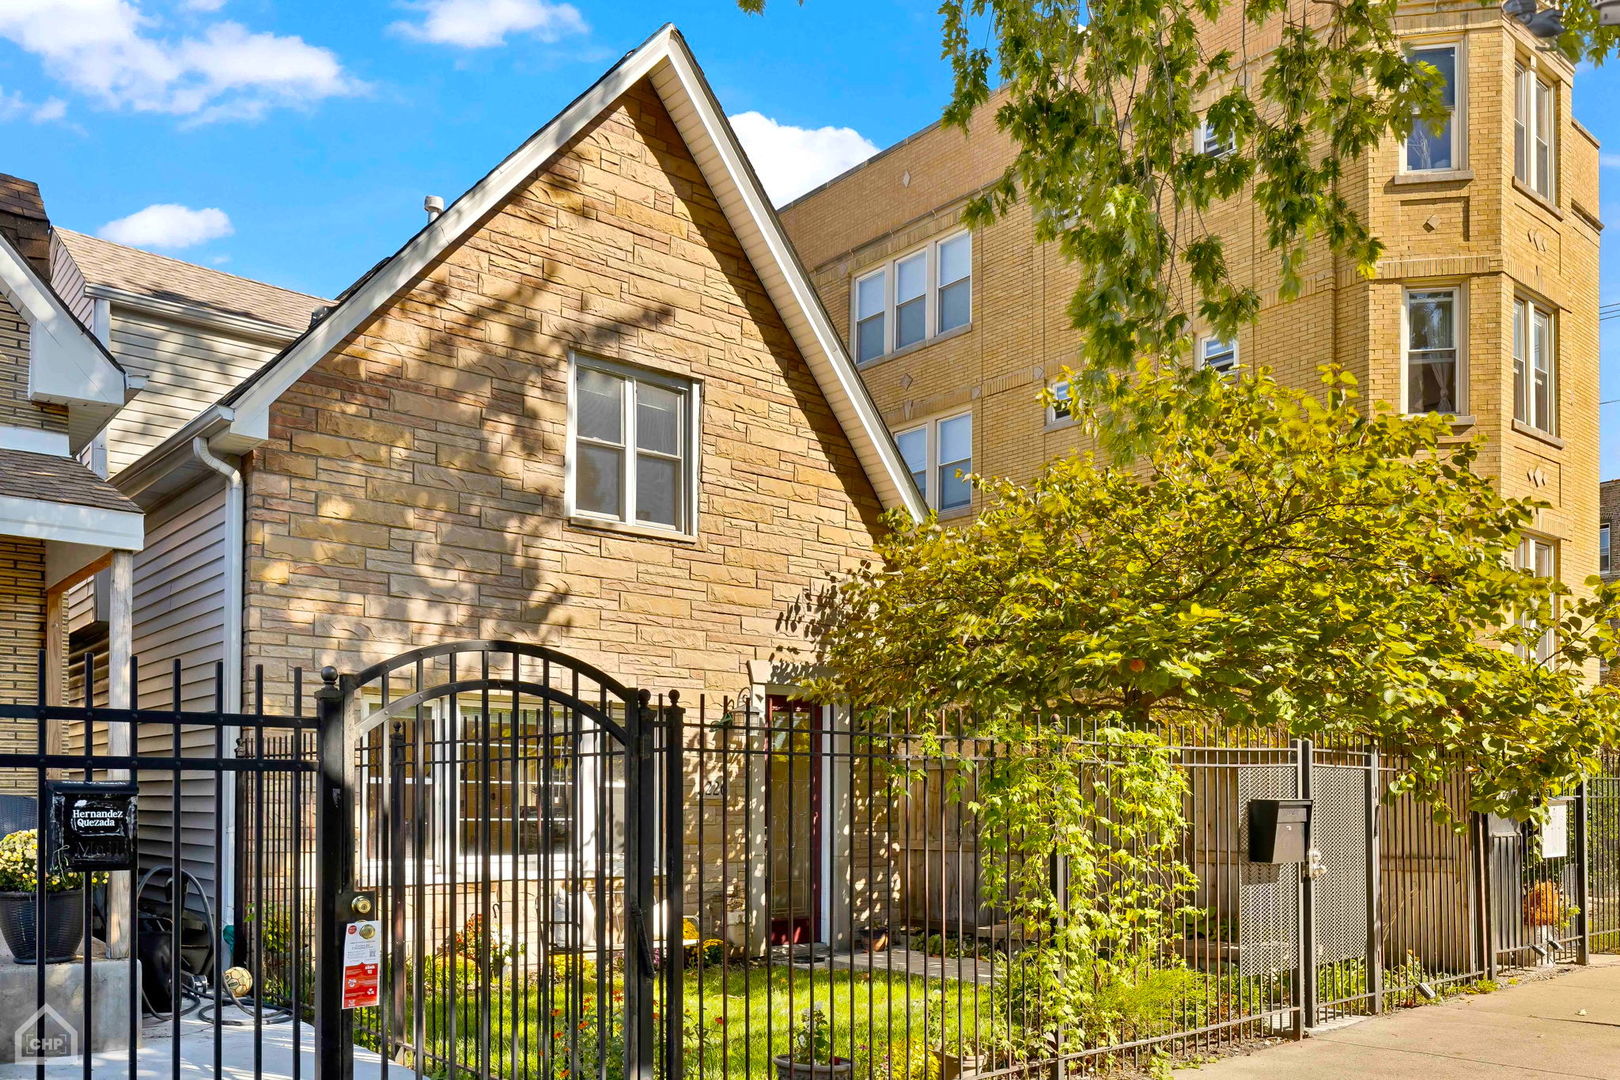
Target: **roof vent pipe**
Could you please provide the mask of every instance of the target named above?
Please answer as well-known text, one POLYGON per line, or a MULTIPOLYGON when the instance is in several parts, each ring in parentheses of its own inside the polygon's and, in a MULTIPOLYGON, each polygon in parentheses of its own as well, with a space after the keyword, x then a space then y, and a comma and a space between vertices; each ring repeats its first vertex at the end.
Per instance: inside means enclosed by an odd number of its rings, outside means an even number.
POLYGON ((427 214, 430 223, 443 213, 445 205, 442 197, 435 195, 429 195, 424 198, 423 208, 427 214))

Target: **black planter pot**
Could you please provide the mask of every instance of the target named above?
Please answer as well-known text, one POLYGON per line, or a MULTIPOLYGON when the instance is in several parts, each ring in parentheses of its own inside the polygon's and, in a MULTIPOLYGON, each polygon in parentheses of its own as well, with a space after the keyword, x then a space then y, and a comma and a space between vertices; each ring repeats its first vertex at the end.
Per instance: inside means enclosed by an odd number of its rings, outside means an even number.
POLYGON ((835 1056, 829 1063, 812 1064, 796 1062, 788 1055, 780 1055, 773 1058, 777 1073, 778 1080, 844 1080, 852 1074, 854 1065, 851 1060, 835 1056))
MULTIPOLYGON (((46 934, 44 944, 45 962, 50 963, 72 960, 84 939, 83 896, 81 889, 67 892, 47 893, 45 899, 46 934)), ((11 892, 0 894, 0 932, 17 963, 34 963, 36 955, 35 898, 33 893, 11 892)))

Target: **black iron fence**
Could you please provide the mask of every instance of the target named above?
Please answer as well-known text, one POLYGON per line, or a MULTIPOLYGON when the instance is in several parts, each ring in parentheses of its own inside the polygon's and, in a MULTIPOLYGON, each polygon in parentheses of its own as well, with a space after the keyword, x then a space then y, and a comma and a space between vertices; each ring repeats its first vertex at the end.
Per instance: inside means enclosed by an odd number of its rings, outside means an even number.
MULTIPOLYGON (((360 1058, 380 1074, 606 1080, 793 1077, 795 1056, 834 1060, 833 1080, 954 1080, 1140 1067, 1481 988, 1509 969, 1585 960, 1592 950, 1620 950, 1620 756, 1540 826, 1479 818, 1462 832, 1438 823, 1428 807, 1392 792, 1402 763, 1368 748, 1329 748, 1253 733, 1217 741, 1166 732, 1186 825, 1174 846, 1130 866, 1146 880, 1188 870, 1191 886, 1149 953, 1097 968, 1083 1001, 1054 982, 1048 928, 999 904, 989 883, 1015 859, 1038 859, 1059 895, 1069 887, 1065 862, 1029 850, 979 809, 1007 754, 954 714, 920 727, 770 695, 717 703, 641 694, 550 650, 485 642, 427 649, 311 693, 295 674, 290 715, 266 715, 262 677, 250 680, 247 711, 191 710, 151 700, 132 671, 128 706, 0 706, 0 720, 35 740, 0 763, 29 781, 29 823, 54 838, 33 851, 35 874, 68 873, 49 807, 69 783, 119 785, 135 797, 134 864, 69 896, 29 894, 40 941, 67 927, 81 980, 114 980, 115 990, 82 996, 65 1025, 92 1047, 121 1032, 132 1072, 231 1067, 262 1076, 269 1028, 283 1024, 295 1049, 268 1071, 343 1080, 360 1058), (1250 858, 1254 808, 1294 799, 1310 803, 1306 858, 1263 863, 1250 858), (368 922, 380 936, 378 993, 343 1010, 342 933, 368 922)), ((1107 748, 1095 742, 1096 837, 1109 838, 1126 797, 1110 787, 1107 748)), ((77 685, 109 685, 88 669, 77 685)))

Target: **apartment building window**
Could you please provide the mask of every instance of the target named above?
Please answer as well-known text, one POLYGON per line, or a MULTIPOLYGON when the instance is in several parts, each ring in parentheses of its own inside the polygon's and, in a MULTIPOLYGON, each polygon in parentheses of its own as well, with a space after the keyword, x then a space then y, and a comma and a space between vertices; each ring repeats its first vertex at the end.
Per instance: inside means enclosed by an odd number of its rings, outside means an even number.
POLYGON ((574 356, 567 484, 568 514, 581 518, 683 533, 695 532, 696 474, 699 388, 694 382, 592 358, 574 356))
POLYGON ((1050 385, 1051 402, 1046 408, 1046 424, 1053 425, 1068 422, 1074 418, 1074 410, 1072 401, 1070 384, 1066 381, 1059 381, 1050 385))
POLYGON ((1515 419, 1538 430, 1553 434, 1556 427, 1556 345, 1553 313, 1532 301, 1520 299, 1514 303, 1513 336, 1515 419))
POLYGON ((854 280, 854 337, 857 362, 864 363, 968 324, 971 317, 972 241, 965 231, 910 252, 854 280))
POLYGON ((1461 297, 1458 288, 1409 289, 1405 304, 1405 411, 1412 413, 1429 412, 1456 414, 1461 412, 1462 386, 1462 355, 1459 332, 1461 297))
MULTIPOLYGON (((1535 537, 1525 537, 1521 541, 1517 550, 1515 562, 1519 570, 1544 578, 1557 578, 1557 546, 1551 541, 1535 537)), ((1556 648, 1555 629, 1549 626, 1542 630, 1530 650, 1518 649, 1519 654, 1544 662, 1551 658, 1556 648)), ((1536 624, 1521 616, 1519 625, 1536 628, 1536 624)))
POLYGON ((907 467, 930 508, 943 512, 965 507, 971 504, 971 488, 964 476, 972 471, 972 413, 962 413, 933 420, 897 433, 895 438, 907 467))
POLYGON ((1197 140, 1197 148, 1199 153, 1217 157, 1224 156, 1233 152, 1236 146, 1230 137, 1223 139, 1218 135, 1213 124, 1206 118, 1200 125, 1197 140))
POLYGON ((1554 199, 1556 96, 1554 86, 1543 80, 1533 66, 1520 64, 1516 72, 1515 117, 1515 175, 1518 180, 1546 199, 1554 199))
POLYGON ((1456 121, 1457 106, 1461 97, 1459 86, 1459 46, 1455 44, 1416 47, 1409 55, 1412 62, 1427 64, 1437 70, 1444 82, 1441 99, 1446 115, 1436 123, 1420 118, 1415 120, 1405 148, 1404 169, 1409 172, 1459 169, 1461 160, 1460 126, 1456 121))
POLYGON ((1599 533, 1599 570, 1601 574, 1611 574, 1611 542, 1610 523, 1605 521, 1600 524, 1599 533))
POLYGON ((1201 339, 1198 352, 1198 360, 1199 366, 1213 369, 1223 376, 1228 377, 1235 373, 1238 367, 1238 346, 1236 340, 1226 340, 1210 337, 1201 339))

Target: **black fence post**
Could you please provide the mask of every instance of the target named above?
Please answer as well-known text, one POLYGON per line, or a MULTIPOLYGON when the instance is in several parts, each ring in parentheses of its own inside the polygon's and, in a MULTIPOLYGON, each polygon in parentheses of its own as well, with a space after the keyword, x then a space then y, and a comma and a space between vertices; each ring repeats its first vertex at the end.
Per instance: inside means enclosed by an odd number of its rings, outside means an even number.
POLYGON ((666 934, 664 1019, 665 1027, 665 1080, 683 1080, 682 1045, 684 1028, 683 1005, 684 933, 684 884, 682 854, 684 843, 683 709, 679 705, 679 691, 671 691, 664 712, 665 789, 664 794, 664 875, 667 918, 666 934))
POLYGON ((650 926, 653 904, 656 786, 657 779, 652 749, 653 719, 649 705, 649 691, 633 691, 627 704, 626 870, 625 1010, 626 1080, 652 1080, 654 1073, 654 977, 650 926))
POLYGON ((1577 904, 1577 962, 1583 965, 1590 964, 1590 931, 1591 923, 1589 912, 1591 900, 1589 870, 1590 865, 1588 827, 1588 784, 1584 779, 1577 790, 1574 807, 1574 845, 1577 904))
POLYGON ((1374 1016, 1383 1012, 1383 970, 1381 896, 1381 804, 1383 791, 1380 754, 1375 745, 1367 750, 1367 771, 1365 832, 1367 848, 1366 894, 1367 898, 1366 985, 1374 1016))
MULTIPOLYGON (((1300 868, 1299 988, 1302 1026, 1307 1029, 1317 1026, 1318 1020, 1317 1000, 1315 882, 1313 853, 1315 841, 1314 810, 1307 816, 1305 831, 1306 864, 1300 868)), ((1297 742, 1299 775, 1297 788, 1301 799, 1311 800, 1314 762, 1312 740, 1302 739, 1297 742)))
POLYGON ((322 669, 323 687, 316 692, 319 772, 316 817, 318 924, 316 937, 315 1080, 353 1080, 353 1013, 343 1009, 343 948, 353 882, 354 855, 351 810, 352 794, 348 787, 344 695, 333 667, 322 669))

